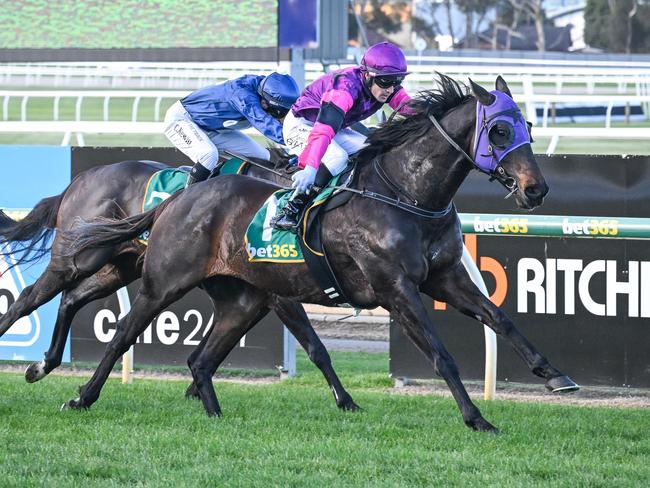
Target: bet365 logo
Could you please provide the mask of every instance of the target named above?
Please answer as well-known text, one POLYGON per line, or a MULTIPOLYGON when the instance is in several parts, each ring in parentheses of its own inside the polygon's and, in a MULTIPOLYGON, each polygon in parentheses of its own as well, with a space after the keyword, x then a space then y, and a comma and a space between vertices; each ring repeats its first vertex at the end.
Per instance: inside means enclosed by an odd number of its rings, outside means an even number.
MULTIPOLYGON (((19 267, 14 267, 10 269, 8 262, 13 263, 13 257, 10 253, 7 257, 0 257, 0 316, 4 315, 18 297, 20 293, 26 286, 19 267)), ((28 316, 19 318, 0 340, 0 346, 20 346, 27 347, 35 343, 40 334, 40 320, 36 311, 28 316)))

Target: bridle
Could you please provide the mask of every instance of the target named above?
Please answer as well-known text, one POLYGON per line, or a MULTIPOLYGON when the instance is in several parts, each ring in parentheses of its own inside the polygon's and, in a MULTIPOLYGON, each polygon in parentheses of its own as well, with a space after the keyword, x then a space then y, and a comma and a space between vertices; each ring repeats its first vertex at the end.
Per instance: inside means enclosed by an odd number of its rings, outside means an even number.
MULTIPOLYGON (((488 171, 480 167, 473 158, 452 139, 442 127, 438 121, 433 115, 429 114, 428 117, 439 132, 446 139, 450 145, 464 156, 473 166, 477 170, 489 176, 489 181, 497 181, 505 187, 509 191, 505 198, 506 199, 516 193, 518 189, 517 181, 511 176, 510 176, 500 163, 497 164, 493 172, 488 171)), ((487 120, 485 120, 479 131, 487 131, 487 120)), ((478 135, 475 128, 475 141, 478 137, 478 135)), ((491 149, 491 146, 487 146, 491 149)))

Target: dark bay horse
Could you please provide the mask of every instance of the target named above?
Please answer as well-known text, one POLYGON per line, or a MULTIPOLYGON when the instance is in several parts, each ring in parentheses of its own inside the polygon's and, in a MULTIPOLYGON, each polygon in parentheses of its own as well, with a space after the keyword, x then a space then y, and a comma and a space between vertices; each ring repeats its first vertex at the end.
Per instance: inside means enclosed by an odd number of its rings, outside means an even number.
MULTIPOLYGON (((59 195, 41 200, 23 220, 14 221, 0 210, 0 249, 6 244, 12 244, 13 249, 26 251, 18 261, 18 265, 38 259, 50 249, 48 243, 55 229, 62 230, 70 229, 78 219, 88 220, 99 217, 125 217, 142 212, 142 200, 149 180, 154 173, 170 166, 152 161, 125 161, 90 169, 77 176, 71 184, 59 195)), ((95 262, 96 273, 62 277, 55 260, 34 284, 26 288, 5 314, 0 317, 0 338, 19 317, 27 315, 63 291, 50 347, 43 360, 30 365, 25 372, 26 380, 31 383, 40 380, 61 364, 65 343, 74 315, 89 302, 109 295, 140 277, 145 246, 137 240, 129 243, 116 245, 111 252, 103 255, 95 262)), ((342 385, 331 364, 329 354, 313 329, 302 306, 277 297, 270 305, 306 351, 309 357, 323 373, 339 407, 346 410, 357 410, 357 406, 342 385)), ((249 166, 247 175, 270 180, 285 186, 291 181, 286 172, 287 158, 281 150, 271 148, 272 163, 257 160, 249 166)), ((62 245, 56 233, 50 246, 56 251, 62 245)), ((196 389, 191 384, 187 391, 187 396, 198 396, 196 389)), ((193 354, 199 354, 200 344, 193 354)))
MULTIPOLYGON (((469 172, 476 166, 507 185, 519 207, 529 210, 541 204, 548 188, 533 155, 526 124, 503 79, 497 78, 495 91, 490 92, 471 82, 471 96, 459 83, 441 74, 439 90, 423 92, 411 104, 413 116, 390 121, 370 135, 367 147, 359 153, 358 184, 350 201, 323 216, 322 240, 332 266, 346 295, 359 307, 370 308, 382 305, 448 384, 466 424, 476 430, 495 431, 468 396, 454 362, 437 335, 419 295, 419 288, 489 326, 509 342, 534 374, 546 380, 548 390, 569 391, 579 388, 570 378, 555 368, 516 328, 510 319, 478 291, 461 263, 462 239, 459 223, 452 199, 469 172)), ((276 295, 295 301, 332 305, 304 264, 249 263, 244 238, 246 229, 256 211, 278 187, 260 180, 225 176, 205 183, 206 188, 191 188, 152 211, 120 221, 86 223, 65 236, 69 243, 67 254, 53 257, 68 274, 92 268, 95 257, 117 243, 131 240, 147 229, 151 229, 140 289, 127 316, 120 320, 118 330, 91 380, 80 388, 80 396, 67 402, 67 408, 87 408, 96 401, 112 367, 159 311, 200 283, 213 299, 218 312, 212 332, 190 367, 207 415, 221 414, 211 377, 234 344, 254 325, 256 317, 276 295)))

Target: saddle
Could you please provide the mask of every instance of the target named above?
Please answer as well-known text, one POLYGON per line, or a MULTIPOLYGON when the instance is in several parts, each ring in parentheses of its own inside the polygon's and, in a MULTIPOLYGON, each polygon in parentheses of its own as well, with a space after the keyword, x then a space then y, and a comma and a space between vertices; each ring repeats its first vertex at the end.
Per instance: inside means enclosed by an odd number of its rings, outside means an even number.
POLYGON ((353 193, 343 189, 352 186, 356 183, 356 163, 353 163, 321 190, 306 207, 299 219, 299 231, 297 235, 292 232, 271 228, 270 221, 291 196, 292 190, 279 190, 270 195, 251 221, 246 231, 245 242, 249 262, 297 263, 305 262, 324 293, 337 304, 349 304, 349 300, 337 280, 327 258, 327 252, 322 242, 321 233, 321 218, 325 213, 343 205, 352 197, 353 193))

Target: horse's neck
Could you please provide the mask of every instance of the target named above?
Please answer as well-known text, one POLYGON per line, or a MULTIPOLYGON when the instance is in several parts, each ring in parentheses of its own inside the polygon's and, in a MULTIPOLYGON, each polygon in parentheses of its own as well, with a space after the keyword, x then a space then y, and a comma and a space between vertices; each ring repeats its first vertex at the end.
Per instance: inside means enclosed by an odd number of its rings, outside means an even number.
MULTIPOLYGON (((471 165, 444 138, 433 126, 431 130, 424 136, 406 147, 396 148, 383 155, 379 160, 382 167, 394 183, 414 197, 420 206, 431 209, 443 209, 450 203, 471 169, 471 165)), ((474 123, 472 119, 472 124, 455 131, 451 136, 458 142, 462 142, 460 146, 468 153, 474 123)))

